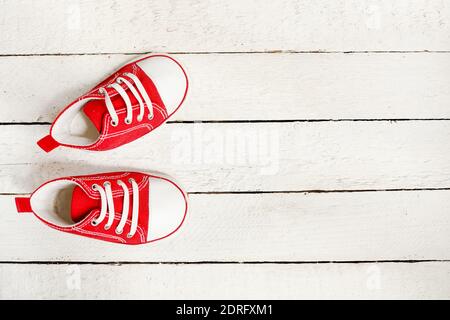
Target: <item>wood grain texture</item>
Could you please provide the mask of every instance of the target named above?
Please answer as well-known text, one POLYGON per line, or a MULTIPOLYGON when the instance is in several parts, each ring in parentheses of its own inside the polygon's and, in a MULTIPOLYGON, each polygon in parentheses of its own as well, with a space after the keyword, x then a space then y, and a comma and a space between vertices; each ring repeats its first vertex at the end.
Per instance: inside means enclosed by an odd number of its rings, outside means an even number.
POLYGON ((449 188, 450 182, 450 121, 430 121, 408 122, 386 122, 260 123, 167 124, 142 139, 112 151, 95 153, 63 148, 53 151, 50 157, 36 146, 36 141, 48 132, 48 125, 3 125, 0 140, 0 193, 29 193, 48 179, 62 176, 123 170, 160 171, 173 176, 190 192, 235 191, 283 191, 439 188, 449 188))
POLYGON ((202 1, 198 0, 180 1, 147 1, 143 0, 121 1, 101 0, 97 1, 75 0, 66 1, 46 0, 37 1, 27 0, 2 0, 0 4, 0 30, 1 38, 0 54, 82 53, 167 51, 172 52, 229 52, 281 50, 310 51, 331 51, 450 50, 450 5, 447 1, 419 0, 393 1, 385 0, 340 0, 336 1, 314 0, 301 1, 285 0, 275 2, 265 1, 202 1))
POLYGON ((123 261, 171 262, 226 261, 360 261, 450 259, 450 191, 378 192, 311 194, 254 194, 190 195, 190 208, 186 222, 175 235, 157 243, 134 247, 112 244, 63 233, 49 228, 31 215, 16 213, 12 196, 0 196, 0 238, 9 240, 0 242, 0 261, 93 261, 100 262, 123 261))
POLYGON ((450 295, 450 282, 441 280, 450 277, 450 263, 420 263, 416 264, 391 263, 379 264, 271 265, 115 265, 0 265, 0 299, 8 299, 159 299, 343 299, 448 299, 450 295))
POLYGON ((450 143, 450 85, 450 3, 443 0, 321 0, 239 1, 49 0, 0 0, 0 195, 0 288, 0 299, 39 298, 269 299, 316 298, 450 298, 450 143), (149 246, 126 247, 66 234, 48 228, 32 215, 15 213, 13 193, 28 193, 47 180, 59 176, 122 170, 161 171, 175 177, 190 193, 190 211, 185 225, 174 236, 149 246), (191 79, 188 101, 172 120, 176 122, 219 121, 235 123, 169 123, 141 140, 110 152, 89 153, 64 148, 47 155, 36 146, 36 141, 49 131, 49 125, 61 108, 126 62, 143 52, 171 52, 184 64, 191 79), (332 193, 298 192, 307 190, 328 190, 332 193), (433 262, 405 263, 405 261, 437 260, 433 262), (377 264, 352 262, 386 261, 377 264), (391 123, 385 119, 409 120, 391 123))
MULTIPOLYGON (((449 84, 450 64, 450 54, 438 53, 417 53, 413 54, 201 54, 173 55, 186 67, 190 80, 190 88, 187 101, 171 120, 180 121, 211 120, 281 120, 304 119, 405 119, 450 118, 450 88, 449 84)), ((51 122, 65 105, 84 93, 113 71, 135 57, 127 55, 102 55, 98 56, 56 56, 0 57, 0 74, 15 76, 0 77, 0 122, 51 122)))

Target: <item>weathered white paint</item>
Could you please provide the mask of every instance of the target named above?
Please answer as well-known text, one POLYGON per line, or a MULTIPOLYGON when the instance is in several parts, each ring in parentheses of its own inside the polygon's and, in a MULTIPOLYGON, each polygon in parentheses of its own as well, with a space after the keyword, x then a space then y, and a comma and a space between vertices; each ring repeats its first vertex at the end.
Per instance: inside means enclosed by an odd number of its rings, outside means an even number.
MULTIPOLYGON (((371 0, 305 1, 168 1, 0 0, 0 56, 0 93, 0 122, 45 122, 53 120, 59 109, 134 55, 57 55, 61 53, 92 53, 173 52, 187 67, 191 80, 191 91, 185 106, 172 120, 418 119, 449 118, 449 53, 394 53, 390 51, 450 51, 450 4, 443 0, 375 1, 371 0), (214 54, 210 52, 270 52, 279 51, 386 51, 391 53, 355 54, 332 53, 308 54, 214 54), (56 54, 52 56, 32 56, 41 53, 56 54)), ((45 180, 58 176, 124 169, 159 170, 176 176, 191 192, 330 189, 445 188, 450 187, 450 126, 448 121, 410 121, 396 123, 378 122, 171 124, 128 146, 106 153, 88 153, 64 149, 47 155, 36 148, 35 141, 48 130, 48 126, 0 126, 0 193, 28 193, 45 180), (235 136, 249 143, 242 150, 237 151, 238 142, 226 143, 235 136)), ((143 247, 124 247, 68 235, 47 228, 31 215, 19 215, 14 212, 13 196, 0 195, 0 262, 50 261, 128 261, 135 262, 188 261, 329 261, 450 259, 449 191, 259 194, 191 194, 191 210, 185 226, 173 238, 143 247)), ((253 298, 450 298, 449 262, 425 263, 339 264, 296 264, 82 265, 0 264, 0 298, 253 298), (80 274, 80 291, 75 287, 80 274)))
POLYGON ((337 264, 307 265, 281 265, 277 264, 255 265, 102 265, 0 265, 0 298, 5 299, 159 299, 339 299, 346 298, 363 299, 450 299, 450 281, 444 281, 450 277, 450 263, 430 263, 337 264))
POLYGON ((384 192, 305 194, 256 194, 190 195, 190 208, 186 222, 177 234, 157 243, 135 247, 110 244, 64 233, 50 229, 30 214, 16 214, 12 196, 0 196, 0 238, 9 240, 0 242, 0 261, 182 261, 335 261, 358 261, 442 259, 450 259, 450 191, 412 191, 406 192, 384 192))
POLYGON ((61 176, 129 169, 147 171, 157 170, 175 176, 189 192, 269 190, 273 191, 375 189, 400 188, 445 188, 450 186, 450 121, 407 121, 403 122, 336 122, 306 123, 302 122, 286 123, 237 123, 167 124, 135 142, 109 152, 90 152, 61 148, 47 155, 36 145, 36 141, 48 132, 48 125, 7 125, 1 127, 0 146, 0 193, 18 193, 31 192, 47 179, 61 176))
POLYGON ((344 0, 332 1, 320 0, 242 1, 236 0, 223 2, 219 0, 207 1, 196 0, 182 1, 148 1, 142 0, 120 1, 101 0, 95 1, 73 0, 66 1, 48 0, 2 0, 0 4, 0 29, 1 39, 0 54, 119 52, 175 51, 180 52, 230 52, 280 50, 312 51, 423 50, 450 50, 450 4, 444 0, 407 0, 401 1, 379 0, 344 0))
MULTIPOLYGON (((355 119, 450 118, 448 76, 450 72, 450 54, 438 53, 418 53, 414 54, 211 54, 173 55, 186 66, 190 80, 190 88, 187 100, 181 109, 174 115, 173 120, 274 120, 297 119, 355 119)), ((101 55, 97 56, 56 56, 0 57, 0 74, 11 76, 0 77, 0 122, 51 122, 65 105, 88 90, 113 71, 135 57, 127 55, 101 55)))

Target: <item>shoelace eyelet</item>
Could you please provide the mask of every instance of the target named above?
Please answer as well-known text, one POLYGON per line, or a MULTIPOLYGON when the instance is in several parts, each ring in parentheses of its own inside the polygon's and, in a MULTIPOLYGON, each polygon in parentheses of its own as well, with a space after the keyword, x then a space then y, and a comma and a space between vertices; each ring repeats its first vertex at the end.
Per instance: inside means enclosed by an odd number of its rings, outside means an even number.
MULTIPOLYGON (((119 225, 115 227, 116 234, 121 234, 127 222, 129 207, 129 194, 132 194, 133 201, 131 221, 131 227, 126 237, 130 239, 133 238, 138 227, 139 205, 139 186, 134 178, 130 178, 127 180, 131 183, 133 191, 131 193, 125 184, 120 180, 115 181, 123 188, 124 200, 122 215, 119 225)), ((108 214, 108 222, 103 225, 104 230, 110 229, 114 220, 115 213, 112 187, 111 189, 112 182, 106 180, 102 185, 102 186, 94 184, 92 188, 100 193, 101 202, 101 209, 99 217, 91 221, 92 226, 99 226, 108 214)))
POLYGON ((94 184, 91 186, 92 190, 97 191, 98 189, 98 185, 96 184, 94 184))
MULTIPOLYGON (((131 105, 131 101, 125 90, 128 88, 138 101, 140 108, 140 112, 143 116, 145 106, 149 109, 148 121, 154 119, 152 110, 153 104, 146 90, 147 90, 139 79, 135 74, 127 72, 116 78, 114 82, 106 86, 99 88, 98 92, 105 97, 105 101, 106 107, 111 118, 111 126, 116 127, 119 121, 116 110, 115 110, 109 94, 109 89, 117 91, 124 101, 127 109, 127 117, 124 121, 127 125, 131 124, 133 120, 132 114, 133 110, 133 106, 131 105), (131 78, 128 80, 124 77, 131 78), (124 84, 126 88, 121 85, 124 84)), ((144 116, 136 118, 141 122, 144 116)))
POLYGON ((137 119, 138 122, 141 122, 143 120, 143 116, 138 116, 137 119))

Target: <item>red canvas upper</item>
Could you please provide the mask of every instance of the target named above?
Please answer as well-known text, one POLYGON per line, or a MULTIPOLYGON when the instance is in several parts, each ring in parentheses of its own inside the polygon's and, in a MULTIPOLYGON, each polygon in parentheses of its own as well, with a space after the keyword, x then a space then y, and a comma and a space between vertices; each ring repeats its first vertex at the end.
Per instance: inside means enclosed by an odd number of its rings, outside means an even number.
MULTIPOLYGON (((42 185, 32 194, 30 198, 24 197, 20 197, 16 198, 16 205, 18 212, 34 212, 35 216, 47 225, 57 230, 101 240, 125 244, 142 244, 148 242, 149 218, 153 212, 149 212, 149 191, 151 178, 163 179, 174 184, 176 183, 164 178, 137 172, 116 172, 100 174, 81 176, 66 177, 52 180, 42 185), (66 226, 57 225, 48 221, 39 214, 39 212, 35 212, 30 204, 30 200, 39 189, 49 184, 61 180, 68 180, 76 183, 72 195, 70 207, 71 217, 73 224, 66 226), (129 179, 134 179, 138 185, 139 199, 139 214, 138 218, 137 231, 131 238, 127 236, 132 222, 131 217, 131 213, 129 213, 125 226, 121 234, 116 234, 116 228, 120 220, 124 202, 124 189, 116 183, 120 180, 127 184, 129 195, 129 211, 131 212, 133 200, 133 189, 129 183, 129 179), (108 219, 104 219, 99 225, 92 225, 93 220, 98 218, 101 210, 101 198, 99 193, 93 189, 94 184, 102 186, 106 182, 110 182, 111 186, 115 210, 114 221, 112 225, 109 229, 104 229, 108 219)), ((172 232, 176 231, 184 220, 187 209, 187 202, 184 214, 183 219, 177 229, 172 232)), ((161 201, 171 200, 169 199, 157 199, 161 201)), ((181 192, 181 188, 177 186, 181 192)))
POLYGON ((102 81, 88 92, 71 103, 57 116, 50 129, 50 134, 38 141, 38 144, 44 151, 49 152, 59 146, 63 146, 96 151, 100 151, 112 149, 135 140, 150 132, 165 122, 172 114, 176 112, 183 102, 184 98, 172 113, 168 114, 167 108, 162 100, 157 88, 154 83, 144 71, 139 67, 138 62, 156 57, 165 57, 172 60, 178 64, 186 77, 186 85, 187 83, 187 77, 185 72, 179 63, 170 57, 163 55, 152 55, 128 64, 124 66, 116 72, 102 81), (82 108, 82 112, 90 119, 100 135, 98 140, 92 144, 83 146, 66 144, 56 140, 53 134, 53 129, 61 114, 78 102, 87 99, 95 99, 87 102, 82 108), (119 76, 120 77, 130 80, 124 73, 131 73, 137 76, 143 85, 153 104, 153 113, 154 117, 149 121, 148 116, 149 112, 147 106, 142 121, 136 121, 137 114, 139 113, 139 106, 138 101, 125 84, 119 84, 126 92, 133 106, 133 120, 131 124, 126 124, 124 120, 126 116, 126 105, 124 100, 116 90, 108 86, 115 82, 119 76), (103 88, 108 92, 115 110, 119 118, 118 126, 111 126, 111 117, 107 111, 105 103, 104 96, 99 93, 99 88, 103 88))

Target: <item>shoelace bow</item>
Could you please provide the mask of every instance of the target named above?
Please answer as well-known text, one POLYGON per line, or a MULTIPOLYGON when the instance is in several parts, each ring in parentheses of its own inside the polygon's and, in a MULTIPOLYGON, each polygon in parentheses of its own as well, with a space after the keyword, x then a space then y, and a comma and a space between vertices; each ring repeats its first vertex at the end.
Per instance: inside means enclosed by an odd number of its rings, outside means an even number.
MULTIPOLYGON (((98 226, 105 218, 108 213, 108 220, 104 227, 106 231, 112 226, 115 216, 115 211, 111 185, 108 181, 103 184, 104 188, 95 183, 92 187, 92 189, 100 193, 101 203, 101 209, 99 217, 91 221, 92 226, 98 226)), ((131 227, 127 237, 129 238, 133 237, 137 230, 139 210, 139 191, 137 182, 132 178, 128 180, 131 184, 133 193, 132 194, 132 208, 131 227)), ((123 206, 122 215, 119 223, 115 230, 115 234, 122 234, 125 225, 128 218, 129 206, 129 193, 127 185, 123 181, 119 180, 116 183, 122 187, 124 199, 123 206)))
MULTIPOLYGON (((124 73, 123 75, 131 79, 135 83, 136 89, 132 83, 123 77, 118 77, 115 82, 109 85, 108 87, 114 88, 119 94, 125 102, 127 111, 127 115, 125 119, 125 124, 131 124, 132 120, 132 105, 129 96, 120 84, 124 83, 134 96, 138 102, 140 107, 140 112, 137 118, 138 121, 142 121, 144 114, 144 100, 147 107, 149 111, 148 119, 150 120, 153 119, 153 108, 151 100, 146 91, 142 83, 137 76, 131 73, 124 73)), ((98 92, 105 97, 105 103, 108 111, 111 117, 111 126, 118 126, 118 116, 110 97, 105 87, 101 87, 98 92)))

